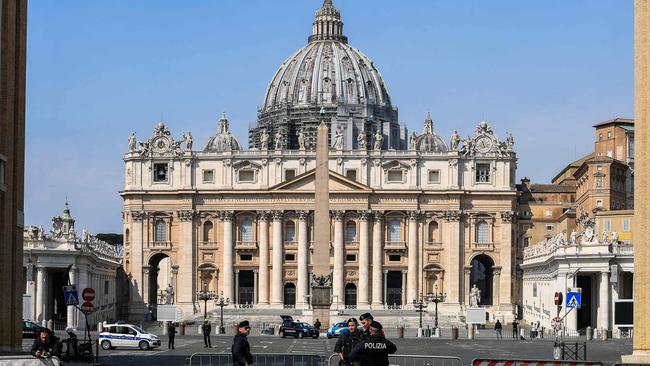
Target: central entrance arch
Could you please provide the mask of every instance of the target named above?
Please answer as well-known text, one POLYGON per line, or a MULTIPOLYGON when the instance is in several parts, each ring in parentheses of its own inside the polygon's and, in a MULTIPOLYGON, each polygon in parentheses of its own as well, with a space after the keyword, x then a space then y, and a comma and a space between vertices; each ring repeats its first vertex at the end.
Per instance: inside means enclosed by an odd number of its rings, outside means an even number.
MULTIPOLYGON (((172 265, 170 257, 166 253, 159 252, 151 256, 149 260, 148 286, 147 303, 154 306, 158 304, 166 304, 166 289, 168 285, 172 285, 172 271, 171 269, 172 265)), ((174 300, 175 300, 176 292, 174 295, 174 300)))
POLYGON ((494 261, 488 256, 484 254, 480 254, 473 258, 471 262, 470 285, 466 291, 469 292, 474 285, 481 291, 480 305, 493 305, 493 273, 494 261))

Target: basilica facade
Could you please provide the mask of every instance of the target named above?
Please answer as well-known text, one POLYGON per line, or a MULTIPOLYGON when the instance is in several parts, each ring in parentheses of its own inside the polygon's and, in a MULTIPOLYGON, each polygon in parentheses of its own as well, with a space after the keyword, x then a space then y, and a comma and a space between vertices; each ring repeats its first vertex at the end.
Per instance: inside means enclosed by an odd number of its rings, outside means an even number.
POLYGON ((481 121, 465 140, 455 131, 448 144, 436 131, 432 118, 426 115, 421 132, 410 134, 398 121, 397 109, 392 106, 386 83, 372 61, 347 43, 339 10, 329 0, 317 11, 309 42, 281 65, 268 87, 257 125, 250 129, 247 149, 234 137, 225 114, 217 122, 217 132, 202 149, 195 149, 191 133, 176 137, 163 122, 158 123, 150 137, 139 142, 132 133, 125 156, 125 183, 123 191, 124 267, 130 282, 130 316, 140 319, 147 305, 155 305, 161 296, 157 278, 161 260, 170 262, 174 302, 187 318, 202 310, 196 291, 213 291, 230 299, 231 307, 309 310, 313 239, 329 230, 332 283, 332 312, 347 308, 384 310, 412 308, 413 301, 437 292, 447 294, 441 312, 460 317, 469 301, 469 290, 474 284, 481 290, 480 303, 492 317, 508 321, 515 315, 517 192, 515 184, 516 157, 512 135, 500 140, 490 125, 481 121), (330 226, 313 227, 316 154, 314 150, 316 126, 323 122, 329 127, 329 176, 330 226))

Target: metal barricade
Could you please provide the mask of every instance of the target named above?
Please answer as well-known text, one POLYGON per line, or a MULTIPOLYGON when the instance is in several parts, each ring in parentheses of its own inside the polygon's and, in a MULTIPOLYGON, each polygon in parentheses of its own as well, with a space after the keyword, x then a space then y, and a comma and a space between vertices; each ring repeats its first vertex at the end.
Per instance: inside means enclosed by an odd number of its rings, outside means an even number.
POLYGON ((553 360, 518 359, 496 358, 487 358, 485 359, 473 359, 471 366, 527 366, 531 365, 540 366, 601 366, 604 364, 599 361, 585 361, 553 360))
POLYGON ((30 355, 18 355, 14 356, 0 356, 0 366, 57 366, 62 365, 61 361, 57 357, 53 356, 49 358, 40 358, 34 357, 30 355))
MULTIPOLYGON (((392 366, 463 366, 463 363, 461 359, 457 357, 439 356, 415 355, 389 355, 389 364, 392 366)), ((338 354, 332 354, 329 358, 326 365, 329 366, 338 366, 339 362, 339 358, 338 354)))
MULTIPOLYGON (((256 366, 325 366, 325 362, 322 356, 316 355, 300 355, 278 354, 255 354, 253 357, 253 364, 256 366)), ((189 359, 189 366, 229 366, 233 364, 232 355, 228 354, 193 353, 189 359)))

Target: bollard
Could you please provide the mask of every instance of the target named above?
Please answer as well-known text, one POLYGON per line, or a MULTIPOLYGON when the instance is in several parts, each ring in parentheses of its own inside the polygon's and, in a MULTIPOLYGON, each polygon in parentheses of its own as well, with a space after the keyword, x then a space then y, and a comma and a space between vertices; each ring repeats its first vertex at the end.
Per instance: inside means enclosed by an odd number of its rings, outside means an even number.
POLYGON ((170 323, 166 321, 162 323, 162 335, 167 335, 168 331, 167 331, 169 324, 167 323, 170 323))
POLYGON ((47 321, 47 328, 53 331, 54 331, 54 323, 52 319, 51 319, 47 321))
POLYGON ((181 322, 179 326, 179 334, 180 336, 184 336, 185 334, 185 323, 183 322, 181 322))
POLYGON ((593 330, 591 326, 588 326, 586 329, 585 336, 586 334, 586 340, 592 340, 593 338, 593 330))
POLYGON ((404 328, 403 326, 398 328, 398 338, 403 339, 404 337, 404 328))
MULTIPOLYGON (((199 324, 197 328, 198 330, 198 334, 201 335, 202 335, 202 331, 203 325, 201 324, 199 324)), ((219 331, 218 328, 216 334, 219 334, 219 331)))
POLYGON ((607 329, 603 328, 601 331, 601 339, 606 341, 607 340, 609 339, 609 331, 607 329))
POLYGON ((418 338, 423 337, 423 328, 418 328, 417 331, 417 336, 418 338))
POLYGON ((468 327, 468 339, 473 340, 475 337, 474 324, 470 324, 468 327))
POLYGON ((459 328, 454 326, 451 330, 453 340, 457 340, 459 337, 459 328))

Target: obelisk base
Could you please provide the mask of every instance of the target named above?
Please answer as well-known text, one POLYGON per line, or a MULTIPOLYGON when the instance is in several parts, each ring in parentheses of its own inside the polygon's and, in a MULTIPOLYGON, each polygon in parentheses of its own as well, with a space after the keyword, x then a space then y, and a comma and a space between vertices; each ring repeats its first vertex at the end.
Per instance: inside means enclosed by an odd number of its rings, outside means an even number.
POLYGON ((318 318, 321 323, 321 328, 328 328, 330 324, 331 293, 331 287, 312 287, 312 298, 313 320, 314 323, 318 318))

